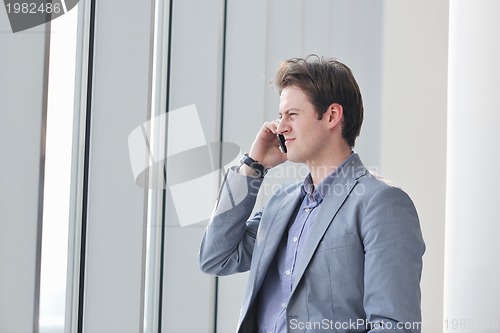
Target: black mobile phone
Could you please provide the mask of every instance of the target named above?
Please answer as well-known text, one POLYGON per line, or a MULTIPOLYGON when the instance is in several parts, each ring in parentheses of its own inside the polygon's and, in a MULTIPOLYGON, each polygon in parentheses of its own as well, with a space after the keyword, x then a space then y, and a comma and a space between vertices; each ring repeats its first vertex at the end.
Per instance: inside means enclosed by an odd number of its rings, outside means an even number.
POLYGON ((285 144, 285 140, 286 141, 284 136, 280 134, 277 135, 279 142, 279 149, 280 149, 282 153, 287 153, 287 148, 285 144))

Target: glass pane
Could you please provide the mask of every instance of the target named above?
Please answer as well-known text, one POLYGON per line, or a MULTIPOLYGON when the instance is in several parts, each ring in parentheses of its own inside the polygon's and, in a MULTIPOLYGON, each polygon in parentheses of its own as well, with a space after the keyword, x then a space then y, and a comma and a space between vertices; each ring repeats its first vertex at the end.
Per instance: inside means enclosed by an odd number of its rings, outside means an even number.
POLYGON ((73 138, 76 42, 77 42, 77 22, 78 10, 74 9, 51 22, 48 99, 44 189, 42 242, 41 265, 39 333, 46 333, 64 332, 65 328, 66 295, 68 270, 68 235, 70 219, 70 196, 73 138))

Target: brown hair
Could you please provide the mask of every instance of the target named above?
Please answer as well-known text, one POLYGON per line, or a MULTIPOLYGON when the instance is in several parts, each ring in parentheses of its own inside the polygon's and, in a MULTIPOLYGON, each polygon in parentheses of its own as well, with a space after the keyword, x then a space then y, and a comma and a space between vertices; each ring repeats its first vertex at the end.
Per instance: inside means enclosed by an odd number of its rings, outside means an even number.
POLYGON ((299 88, 304 92, 314 106, 320 120, 331 104, 336 103, 342 105, 343 109, 342 135, 351 148, 354 147, 355 141, 360 132, 363 119, 363 105, 362 98, 359 87, 349 67, 335 59, 325 59, 316 55, 310 55, 304 59, 300 58, 293 58, 282 62, 276 74, 274 83, 280 94, 285 87, 292 86, 299 88))

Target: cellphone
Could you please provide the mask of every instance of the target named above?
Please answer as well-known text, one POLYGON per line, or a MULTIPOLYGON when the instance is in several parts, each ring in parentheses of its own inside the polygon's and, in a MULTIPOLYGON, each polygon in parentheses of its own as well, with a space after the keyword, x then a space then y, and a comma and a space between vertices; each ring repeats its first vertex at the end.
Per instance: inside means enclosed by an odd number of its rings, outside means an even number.
POLYGON ((280 149, 282 153, 287 153, 287 148, 285 144, 285 140, 286 142, 284 135, 279 134, 277 135, 279 142, 279 149, 280 149))

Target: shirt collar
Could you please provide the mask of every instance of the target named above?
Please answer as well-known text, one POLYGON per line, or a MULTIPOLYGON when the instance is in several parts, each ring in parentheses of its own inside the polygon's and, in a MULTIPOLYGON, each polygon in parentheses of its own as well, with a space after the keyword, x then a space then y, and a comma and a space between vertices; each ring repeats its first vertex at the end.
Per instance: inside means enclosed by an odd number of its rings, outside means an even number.
POLYGON ((304 180, 301 186, 301 192, 303 196, 307 195, 313 198, 322 200, 324 198, 335 179, 345 165, 349 163, 349 161, 356 155, 353 151, 344 162, 331 173, 320 182, 316 188, 314 186, 311 174, 309 173, 304 180))

